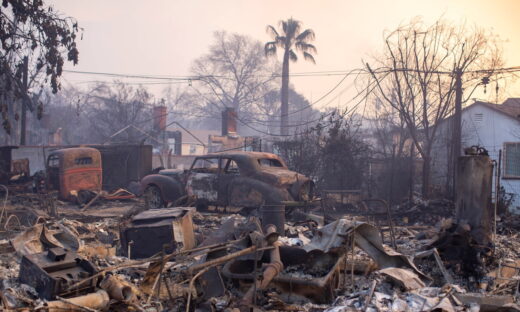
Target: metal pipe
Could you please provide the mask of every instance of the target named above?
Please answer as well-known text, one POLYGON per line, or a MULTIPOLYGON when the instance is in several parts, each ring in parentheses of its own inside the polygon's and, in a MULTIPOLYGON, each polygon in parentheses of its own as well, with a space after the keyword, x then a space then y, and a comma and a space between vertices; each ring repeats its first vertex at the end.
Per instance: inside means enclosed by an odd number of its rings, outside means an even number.
POLYGON ((189 289, 187 301, 186 306, 186 312, 189 312, 190 310, 190 306, 192 295, 193 294, 195 294, 196 297, 196 290, 194 286, 195 281, 203 274, 210 270, 213 267, 206 267, 197 273, 190 281, 189 285, 189 289))
POLYGON ((108 275, 105 279, 101 281, 100 286, 103 289, 108 293, 110 298, 116 300, 125 302, 130 301, 134 298, 134 293, 131 287, 127 285, 116 276, 114 275, 108 275))
MULTIPOLYGON (((193 266, 188 269, 189 274, 193 274, 195 271, 202 270, 195 275, 190 281, 187 308, 187 312, 189 309, 189 307, 192 296, 192 292, 194 291, 194 283, 197 278, 201 275, 209 270, 210 268, 224 263, 235 258, 257 251, 271 249, 275 250, 272 248, 279 249, 276 247, 271 247, 257 248, 255 245, 250 247, 242 250, 210 261, 193 266)), ((278 259, 279 257, 279 251, 278 253, 278 259)))
POLYGON ((498 206, 500 198, 500 185, 501 163, 502 151, 500 148, 499 152, 498 161, 494 161, 496 165, 495 174, 496 179, 495 180, 495 194, 494 215, 494 235, 493 239, 496 240, 497 234, 497 214, 498 206))
POLYGON ((108 307, 110 299, 108 293, 104 290, 99 290, 99 291, 82 296, 71 298, 47 302, 46 305, 48 309, 48 312, 58 312, 77 311, 79 307, 84 307, 86 311, 90 309, 99 310, 104 309, 108 307))
POLYGON ((254 281, 253 285, 244 296, 240 303, 240 307, 246 307, 252 303, 256 292, 256 290, 262 290, 266 288, 271 282, 283 269, 283 264, 281 261, 279 247, 282 243, 278 241, 273 243, 273 248, 270 253, 270 263, 266 265, 264 270, 262 274, 262 279, 254 281))
MULTIPOLYGON (((247 248, 227 255, 222 257, 192 266, 188 269, 188 273, 191 274, 201 269, 203 269, 207 267, 219 265, 224 263, 235 258, 251 253, 257 250, 255 245, 247 248)), ((258 249, 258 250, 262 250, 271 249, 271 247, 265 247, 267 248, 262 248, 258 249)))

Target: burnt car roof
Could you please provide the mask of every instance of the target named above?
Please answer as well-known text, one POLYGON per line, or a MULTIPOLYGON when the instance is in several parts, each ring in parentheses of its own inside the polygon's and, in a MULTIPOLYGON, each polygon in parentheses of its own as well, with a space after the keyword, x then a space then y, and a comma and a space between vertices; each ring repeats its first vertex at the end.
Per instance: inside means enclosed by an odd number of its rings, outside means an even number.
POLYGON ((260 158, 281 159, 278 155, 270 153, 262 152, 257 152, 235 151, 228 151, 226 152, 221 152, 211 153, 206 155, 198 156, 198 158, 209 158, 218 157, 241 158, 246 159, 253 158, 258 159, 260 158))
POLYGON ((207 158, 222 157, 226 157, 234 160, 250 167, 259 168, 258 163, 255 161, 258 159, 275 159, 279 161, 283 166, 283 168, 287 169, 287 166, 282 158, 275 154, 263 152, 258 152, 236 151, 228 151, 222 152, 212 153, 205 155, 195 157, 198 158, 207 158))

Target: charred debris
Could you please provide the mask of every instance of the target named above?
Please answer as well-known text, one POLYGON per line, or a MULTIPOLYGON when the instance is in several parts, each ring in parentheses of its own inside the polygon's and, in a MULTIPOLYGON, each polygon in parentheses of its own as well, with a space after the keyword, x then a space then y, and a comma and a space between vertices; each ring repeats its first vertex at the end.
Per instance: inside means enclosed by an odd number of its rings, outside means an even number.
MULTIPOLYGON (((187 181, 181 194, 165 208, 147 209, 139 191, 120 190, 116 195, 102 192, 102 169, 90 171, 92 175, 59 183, 53 197, 48 189, 31 194, 9 186, 2 203, 0 219, 0 304, 3 311, 289 311, 518 311, 520 252, 517 229, 520 223, 514 216, 495 217, 491 200, 492 164, 488 156, 476 153, 459 158, 456 200, 423 200, 417 197, 400 205, 389 205, 385 200, 364 198, 361 193, 349 191, 323 191, 311 201, 309 188, 304 201, 290 191, 280 192, 280 201, 255 207, 223 206, 197 198, 196 184, 204 183, 216 167, 206 166, 193 173, 200 180, 187 181)), ((240 191, 231 195, 238 203, 263 199, 265 184, 248 183, 249 176, 243 176, 240 191)), ((270 194, 276 194, 277 180, 273 178, 284 164, 276 159, 274 173, 255 172, 250 175, 271 182, 270 194)), ((93 149, 75 151, 84 164, 95 165, 99 156, 93 149)), ((58 170, 67 164, 67 153, 53 153, 56 164, 48 162, 48 168, 58 170)), ((234 156, 219 156, 218 161, 230 166, 234 156)))

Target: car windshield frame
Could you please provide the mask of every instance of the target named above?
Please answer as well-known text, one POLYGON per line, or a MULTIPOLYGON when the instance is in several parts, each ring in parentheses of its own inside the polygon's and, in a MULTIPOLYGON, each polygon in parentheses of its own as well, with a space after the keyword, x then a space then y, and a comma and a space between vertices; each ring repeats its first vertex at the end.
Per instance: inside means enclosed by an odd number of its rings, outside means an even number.
POLYGON ((258 158, 257 161, 258 165, 262 168, 286 168, 284 164, 278 159, 274 158, 258 158))
POLYGON ((221 157, 201 157, 195 159, 190 169, 191 171, 198 172, 212 172, 214 171, 219 172, 221 169, 221 157), (196 166, 199 161, 203 161, 205 164, 208 163, 214 164, 217 166, 213 166, 205 167, 207 166, 201 167, 196 167, 196 166))

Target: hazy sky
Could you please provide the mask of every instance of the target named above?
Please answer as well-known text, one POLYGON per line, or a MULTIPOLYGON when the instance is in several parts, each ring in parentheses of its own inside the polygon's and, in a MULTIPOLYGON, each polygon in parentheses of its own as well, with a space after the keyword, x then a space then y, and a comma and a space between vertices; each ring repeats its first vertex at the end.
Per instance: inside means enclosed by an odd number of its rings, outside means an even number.
MULTIPOLYGON (((291 17, 302 21, 305 28, 312 28, 316 34, 315 45, 318 49, 315 65, 301 61, 291 65, 291 72, 347 70, 361 67, 362 59, 368 60, 382 50, 383 32, 392 29, 416 16, 421 16, 429 23, 442 16, 455 22, 475 24, 492 30, 505 40, 505 55, 506 66, 520 66, 520 0, 420 0, 296 1, 264 0, 260 1, 216 0, 191 0, 187 1, 173 0, 52 0, 54 7, 65 14, 76 18, 84 29, 83 40, 79 42, 80 61, 78 66, 67 64, 66 69, 86 71, 150 75, 188 75, 192 60, 207 52, 214 31, 223 30, 248 35, 264 42, 270 39, 265 31, 267 24, 276 25, 279 20, 291 17)), ((310 99, 316 99, 333 87, 341 77, 300 77, 291 79, 297 90, 310 99)), ((66 80, 75 84, 104 78, 72 74, 65 74, 66 80)), ((509 96, 520 96, 520 84, 518 81, 508 87, 509 96)), ((342 99, 338 98, 327 105, 337 106, 348 99, 349 90, 342 99)), ((352 81, 347 80, 338 91, 349 87, 352 81)), ((160 97, 159 86, 153 86, 156 95, 160 97)))

